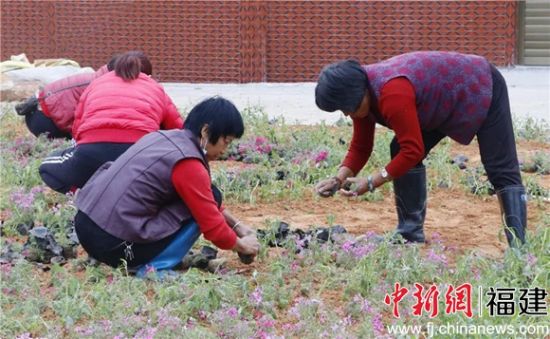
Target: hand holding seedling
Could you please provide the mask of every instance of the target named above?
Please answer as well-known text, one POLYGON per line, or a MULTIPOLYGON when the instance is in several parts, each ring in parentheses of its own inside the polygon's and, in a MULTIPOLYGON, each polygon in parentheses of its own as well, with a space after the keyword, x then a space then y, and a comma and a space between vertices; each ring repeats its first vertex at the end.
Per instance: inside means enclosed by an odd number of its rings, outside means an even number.
POLYGON ((337 177, 333 177, 328 179, 327 179, 320 182, 315 186, 315 189, 316 193, 323 197, 328 197, 332 196, 340 189, 341 185, 341 183, 337 177))
POLYGON ((347 197, 352 197, 362 195, 368 191, 368 181, 366 178, 356 177, 349 177, 348 179, 347 177, 343 186, 339 191, 340 194, 347 197))
POLYGON ((259 251, 260 245, 257 238, 255 234, 251 234, 237 239, 237 243, 233 249, 238 252, 239 257, 242 262, 246 264, 250 264, 259 251))

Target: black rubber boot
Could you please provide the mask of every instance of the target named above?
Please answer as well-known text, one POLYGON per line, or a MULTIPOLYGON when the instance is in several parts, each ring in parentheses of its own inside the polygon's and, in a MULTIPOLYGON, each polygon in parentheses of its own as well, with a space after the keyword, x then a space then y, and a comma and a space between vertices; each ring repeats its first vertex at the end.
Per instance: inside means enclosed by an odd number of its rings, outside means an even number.
POLYGON ((524 186, 519 185, 512 186, 507 186, 497 191, 497 194, 501 211, 502 221, 505 227, 505 233, 510 247, 516 247, 516 248, 525 243, 525 234, 527 226, 527 209, 526 205, 527 201, 527 197, 524 186))
POLYGON ((393 181, 396 204, 396 208, 398 216, 397 234, 401 235, 407 242, 412 242, 425 243, 425 237, 423 228, 426 212, 427 199, 426 182, 426 170, 424 166, 412 168, 402 176, 393 181))
POLYGON ((30 113, 33 112, 37 109, 38 101, 38 99, 34 96, 32 96, 22 103, 15 106, 15 110, 18 115, 25 116, 30 113))

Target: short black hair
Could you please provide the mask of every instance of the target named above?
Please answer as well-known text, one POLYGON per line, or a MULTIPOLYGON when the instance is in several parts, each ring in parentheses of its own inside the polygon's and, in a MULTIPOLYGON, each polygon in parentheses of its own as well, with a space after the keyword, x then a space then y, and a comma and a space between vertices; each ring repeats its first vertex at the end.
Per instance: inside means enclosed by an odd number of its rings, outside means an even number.
POLYGON ((244 125, 242 117, 240 113, 232 102, 222 97, 216 96, 204 100, 198 104, 191 110, 186 119, 184 125, 184 129, 192 131, 194 135, 200 138, 202 129, 204 125, 208 125, 209 138, 209 142, 213 144, 217 143, 220 137, 232 136, 238 138, 242 136, 244 132, 244 125))
POLYGON ((338 62, 325 66, 321 72, 315 90, 315 98, 316 104, 322 111, 332 112, 339 110, 346 112, 355 112, 359 107, 366 93, 368 80, 366 72, 358 62, 352 59, 338 62))

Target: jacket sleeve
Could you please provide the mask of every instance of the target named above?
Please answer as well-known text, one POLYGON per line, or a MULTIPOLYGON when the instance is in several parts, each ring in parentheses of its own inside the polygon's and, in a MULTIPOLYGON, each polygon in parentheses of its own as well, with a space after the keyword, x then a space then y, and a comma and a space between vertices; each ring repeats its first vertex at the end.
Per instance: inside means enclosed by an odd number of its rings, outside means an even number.
POLYGON ((218 247, 222 249, 230 249, 234 247, 237 241, 237 237, 234 231, 230 228, 225 219, 214 198, 211 188, 210 178, 207 171, 200 161, 196 159, 185 159, 178 162, 174 167, 172 173, 172 182, 178 194, 188 208, 198 225, 201 232, 205 238, 213 243, 218 247))
POLYGON ((413 85, 410 81, 404 78, 397 78, 387 82, 382 88, 380 94, 380 110, 383 117, 395 133, 395 136, 400 147, 398 154, 387 164, 386 169, 389 174, 394 178, 400 177, 422 160, 425 152, 423 140, 416 107, 416 97, 413 85))
POLYGON ((373 147, 375 128, 375 122, 368 116, 365 118, 357 118, 353 119, 353 134, 348 151, 341 166, 349 167, 356 176, 364 166, 370 157, 373 147))
POLYGON ((165 98, 164 103, 165 101, 163 119, 161 123, 161 129, 169 130, 170 129, 181 129, 183 126, 183 121, 181 116, 179 112, 170 97, 164 92, 165 98))

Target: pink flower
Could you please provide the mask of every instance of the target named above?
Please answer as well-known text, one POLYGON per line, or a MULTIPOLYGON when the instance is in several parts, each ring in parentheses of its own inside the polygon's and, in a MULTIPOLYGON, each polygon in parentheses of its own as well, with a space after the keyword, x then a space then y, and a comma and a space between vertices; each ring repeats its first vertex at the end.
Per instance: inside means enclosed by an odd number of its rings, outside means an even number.
POLYGON ((317 154, 314 159, 314 160, 316 164, 326 160, 328 158, 329 152, 325 150, 318 152, 317 154))
POLYGON ((146 265, 146 270, 145 275, 149 275, 151 273, 155 273, 156 271, 155 267, 151 265, 146 265))
POLYGON ((199 310, 198 313, 199 319, 203 320, 203 321, 207 319, 207 313, 203 310, 199 310))
POLYGON ((257 324, 260 328, 265 329, 270 329, 274 327, 275 325, 275 321, 269 317, 264 315, 257 321, 257 324))
POLYGON ((295 325, 291 323, 284 323, 281 328, 285 332, 290 332, 294 330, 295 329, 295 325))
POLYGON ((267 138, 261 136, 257 136, 255 140, 255 145, 261 145, 267 143, 268 143, 268 142, 267 138))

